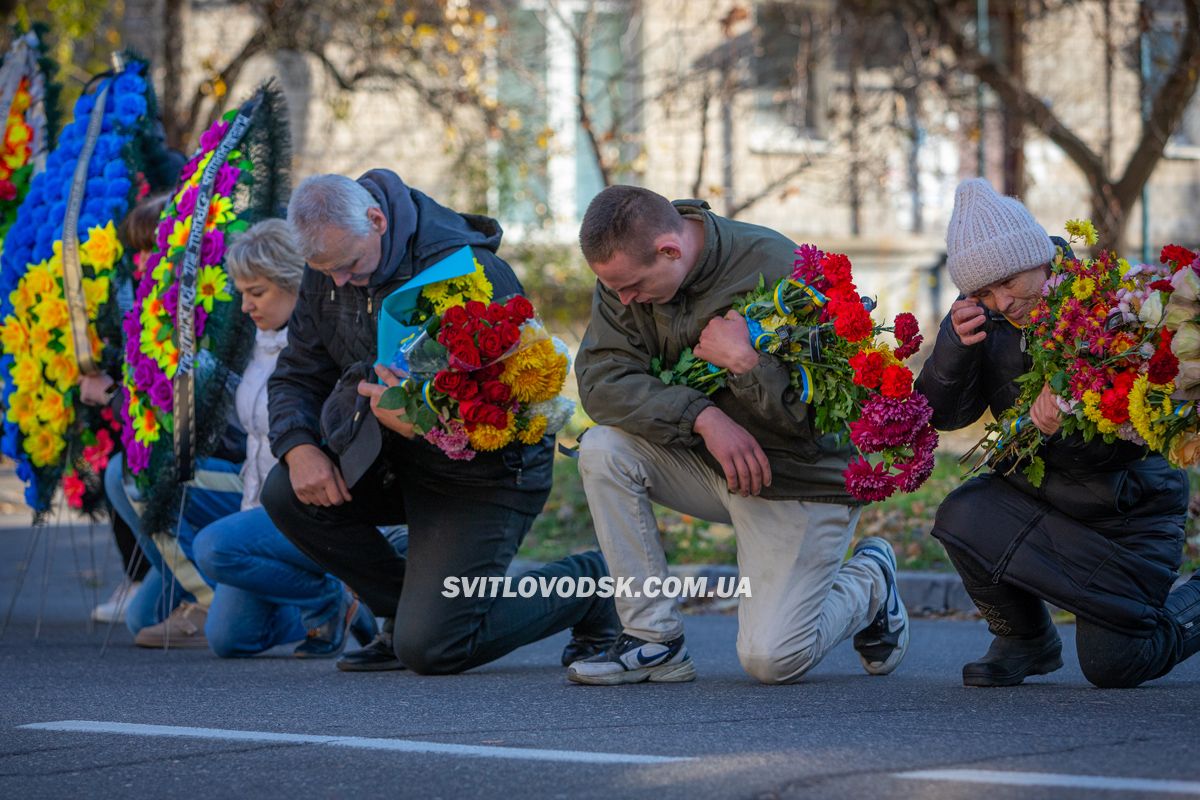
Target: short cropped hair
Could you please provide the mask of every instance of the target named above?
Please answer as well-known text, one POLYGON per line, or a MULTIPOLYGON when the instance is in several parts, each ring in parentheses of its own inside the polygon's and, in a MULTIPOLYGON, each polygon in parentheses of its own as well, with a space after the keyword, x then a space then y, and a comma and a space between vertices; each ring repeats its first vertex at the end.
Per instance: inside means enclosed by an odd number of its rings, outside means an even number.
POLYGON ((246 281, 263 278, 292 293, 298 293, 306 260, 301 256, 293 227, 285 220, 274 218, 260 221, 236 238, 228 250, 226 262, 230 275, 236 280, 246 281))
POLYGON ((312 176, 304 180, 294 192, 288 205, 288 220, 295 230, 302 255, 308 259, 324 254, 325 238, 330 227, 364 238, 373 231, 366 210, 381 207, 374 197, 359 183, 343 175, 325 174, 312 176))
POLYGON ((644 265, 652 263, 656 257, 655 239, 662 234, 681 231, 685 223, 677 209, 663 196, 644 188, 626 185, 615 185, 602 190, 590 203, 582 221, 579 237, 584 258, 590 264, 609 262, 618 251, 644 265))

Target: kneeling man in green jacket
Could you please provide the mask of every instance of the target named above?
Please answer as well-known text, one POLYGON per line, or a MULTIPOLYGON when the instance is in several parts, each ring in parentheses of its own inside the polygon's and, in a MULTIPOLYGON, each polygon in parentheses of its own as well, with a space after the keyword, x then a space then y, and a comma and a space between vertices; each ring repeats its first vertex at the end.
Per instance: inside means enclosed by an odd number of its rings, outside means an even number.
POLYGON ((745 321, 730 307, 763 278, 770 285, 791 273, 796 245, 776 231, 719 217, 702 200, 675 201, 638 187, 616 186, 603 190, 589 205, 579 234, 583 255, 598 278, 589 324, 576 364, 582 406, 597 424, 580 439, 580 469, 600 544, 614 578, 631 578, 628 592, 619 592, 616 601, 624 633, 605 653, 571 664, 568 678, 582 684, 690 681, 696 672, 684 642, 683 620, 673 597, 641 590, 667 577, 667 565, 651 503, 735 528, 740 576, 747 581, 750 596, 740 598, 737 652, 745 671, 764 683, 796 682, 836 645, 851 635, 868 674, 888 674, 898 666, 908 645, 908 617, 896 587, 896 563, 890 544, 876 537, 863 540, 846 563, 842 563, 861 511, 843 488, 848 456, 814 434, 809 408, 790 386, 788 368, 779 358, 753 350, 745 321), (651 366, 655 358, 672 365, 689 346, 700 359, 729 370, 728 385, 710 396, 686 386, 663 384, 651 366))

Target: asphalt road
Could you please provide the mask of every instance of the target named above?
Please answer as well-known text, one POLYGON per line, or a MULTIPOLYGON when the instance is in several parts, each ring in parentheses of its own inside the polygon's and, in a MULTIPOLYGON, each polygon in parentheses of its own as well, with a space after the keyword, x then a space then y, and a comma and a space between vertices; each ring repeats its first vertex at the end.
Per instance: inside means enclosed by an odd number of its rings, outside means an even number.
MULTIPOLYGON (((1067 666, 1057 673, 1008 690, 968 690, 959 685, 959 666, 983 651, 989 639, 981 622, 916 620, 910 654, 898 673, 881 679, 864 675, 847 641, 801 685, 762 687, 742 673, 734 653, 735 617, 691 616, 686 636, 701 675, 695 683, 607 688, 569 685, 557 661, 564 634, 459 677, 425 678, 406 673, 340 675, 329 662, 299 662, 280 651, 245 661, 220 661, 206 652, 137 650, 120 627, 102 657, 103 627, 89 633, 79 573, 92 570, 85 531, 77 531, 74 553, 67 533, 58 531, 46 586, 42 626, 36 641, 33 633, 42 599, 44 551, 40 546, 0 648, 0 797, 402 797, 891 798, 1159 797, 1200 795, 1200 658, 1137 691, 1099 691, 1088 686, 1074 661, 1073 629, 1063 626, 1067 666)), ((7 611, 29 531, 0 529, 0 613, 7 611)), ((106 562, 96 533, 97 568, 106 562)), ((109 585, 117 566, 107 557, 109 585)))

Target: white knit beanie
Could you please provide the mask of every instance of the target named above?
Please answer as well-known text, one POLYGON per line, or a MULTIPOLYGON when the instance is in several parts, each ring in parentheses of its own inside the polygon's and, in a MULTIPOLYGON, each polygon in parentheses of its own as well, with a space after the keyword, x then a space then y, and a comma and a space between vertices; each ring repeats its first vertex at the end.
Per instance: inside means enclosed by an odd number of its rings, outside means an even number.
POLYGON ((1005 280, 1013 275, 1048 263, 1054 258, 1056 250, 1047 233, 1018 200, 999 195, 984 178, 975 178, 961 182, 957 189, 946 240, 948 270, 952 280, 961 292, 968 295, 990 284, 1005 280))

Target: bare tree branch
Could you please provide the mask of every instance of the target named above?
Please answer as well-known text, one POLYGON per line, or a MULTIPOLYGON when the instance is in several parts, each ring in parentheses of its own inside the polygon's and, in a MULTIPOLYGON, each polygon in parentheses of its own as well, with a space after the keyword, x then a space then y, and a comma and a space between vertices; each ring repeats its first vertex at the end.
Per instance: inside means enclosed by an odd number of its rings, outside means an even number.
POLYGON ((969 71, 995 91, 1007 108, 1022 117, 1058 146, 1080 170, 1092 190, 1092 212, 1102 233, 1101 246, 1120 249, 1128 214, 1163 155, 1170 134, 1180 123, 1200 77, 1200 0, 1183 0, 1186 24, 1179 50, 1180 55, 1155 98, 1149 118, 1120 178, 1114 181, 1103 155, 1096 152, 1062 121, 1045 102, 1027 90, 1019 77, 981 53, 977 45, 962 35, 962 23, 955 19, 950 9, 953 3, 936 0, 901 0, 901 7, 913 18, 932 19, 938 37, 954 54, 958 67, 969 71))
MULTIPOLYGON (((248 61, 254 56, 267 50, 267 36, 261 28, 246 41, 238 52, 218 73, 214 84, 218 81, 228 87, 235 83, 248 61)), ((181 126, 181 130, 196 133, 203 107, 209 98, 204 94, 199 92, 193 97, 181 126)), ((206 127, 219 115, 223 106, 222 100, 214 95, 205 126, 206 127)))
POLYGON ((182 40, 185 27, 183 19, 185 0, 165 0, 162 21, 164 34, 162 61, 164 67, 162 100, 164 107, 162 116, 168 145, 181 150, 186 149, 190 128, 184 126, 179 110, 184 95, 182 87, 182 40))
POLYGON ((1147 126, 1126 167, 1125 172, 1116 187, 1117 197, 1133 199, 1146 183, 1162 155, 1170 135, 1178 126, 1195 91, 1200 73, 1200 4, 1195 0, 1186 0, 1183 4, 1187 23, 1179 49, 1180 55, 1154 101, 1147 126))
POLYGON ((712 88, 710 80, 706 78, 704 81, 700 106, 700 127, 699 136, 700 148, 697 160, 696 175, 692 187, 691 196, 698 199, 701 195, 703 179, 706 167, 709 131, 709 117, 712 98, 712 88))
POLYGON ((595 0, 590 0, 583 22, 578 30, 571 29, 575 44, 576 56, 576 94, 578 106, 578 120, 595 158, 603 185, 609 187, 612 183, 612 168, 605 156, 595 124, 592 104, 588 95, 590 84, 589 75, 591 50, 596 21, 596 13, 595 0))
POLYGON ((754 205, 770 196, 775 192, 785 187, 793 180, 798 177, 812 166, 812 157, 805 154, 800 162, 792 168, 781 174, 754 193, 727 209, 726 216, 733 219, 754 205))
POLYGON ((1088 145, 1064 124, 1045 102, 1027 90, 1016 77, 979 51, 977 44, 968 40, 961 31, 961 23, 950 15, 945 3, 938 0, 900 0, 912 13, 927 16, 935 22, 940 40, 954 52, 959 67, 973 73, 995 91, 1006 105, 1017 110, 1057 145, 1076 163, 1094 185, 1106 179, 1103 161, 1088 145))

